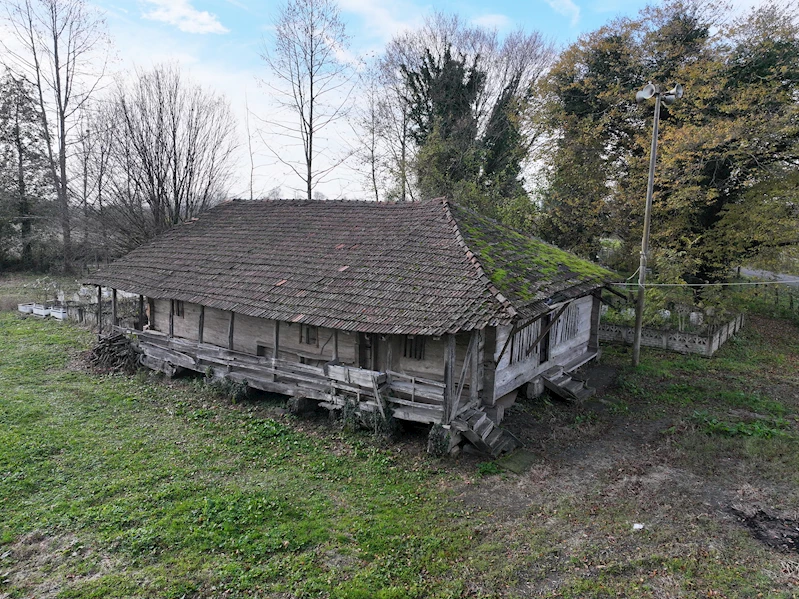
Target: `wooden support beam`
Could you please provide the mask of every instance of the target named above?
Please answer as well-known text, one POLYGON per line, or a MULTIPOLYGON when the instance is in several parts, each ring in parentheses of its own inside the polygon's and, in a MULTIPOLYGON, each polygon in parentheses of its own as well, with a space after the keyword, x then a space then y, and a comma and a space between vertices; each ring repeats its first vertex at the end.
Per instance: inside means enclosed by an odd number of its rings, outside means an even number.
POLYGON ((497 364, 494 360, 494 355, 497 347, 496 338, 496 327, 486 327, 483 331, 482 372, 482 389, 479 395, 482 405, 494 405, 495 382, 496 368, 497 364))
POLYGON ((605 286, 599 290, 601 294, 601 289, 605 289, 610 292, 616 295, 622 299, 626 301, 631 301, 629 295, 621 292, 613 288, 612 284, 605 285, 605 286))
POLYGON ((540 320, 545 316, 552 312, 548 312, 537 316, 526 321, 518 321, 514 323, 512 331, 507 338, 499 355, 496 361, 497 366, 498 365, 512 341, 515 334, 540 320))
POLYGON ((280 321, 274 320, 273 337, 273 356, 272 360, 273 368, 272 381, 276 381, 277 377, 275 368, 276 362, 278 358, 279 352, 279 343, 280 321))
POLYGON ((466 373, 471 361, 472 353, 476 351, 476 339, 474 335, 471 335, 466 354, 464 358, 454 399, 453 406, 453 417, 457 415, 458 409, 460 405, 460 400, 465 381, 466 373))
POLYGON ((561 307, 555 315, 556 316, 552 317, 549 323, 539 334, 539 335, 533 343, 531 343, 525 355, 529 355, 539 344, 545 337, 558 320, 559 318, 572 302, 568 302, 561 307))
POLYGON ((601 290, 595 290, 592 295, 592 300, 590 324, 590 333, 589 337, 588 348, 590 351, 594 351, 598 350, 599 344, 599 339, 598 332, 600 321, 601 297, 601 290))
POLYGON ((144 330, 144 296, 141 294, 139 294, 138 299, 138 330, 144 330))
POLYGON ((332 362, 338 362, 339 341, 338 330, 334 328, 333 335, 334 333, 333 344, 333 351, 332 362))
POLYGON ((455 335, 451 334, 446 334, 446 343, 444 357, 444 381, 445 383, 443 424, 449 424, 454 416, 453 412, 455 392, 455 384, 454 375, 456 352, 456 342, 455 335))
MULTIPOLYGON (((518 329, 517 326, 518 323, 514 323, 512 328, 508 335, 508 336, 496 361, 497 366, 499 364, 507 349, 510 345, 514 336, 518 329)), ((533 323, 532 322, 527 324, 528 326, 533 323)))
POLYGON ((470 375, 469 404, 476 405, 479 401, 478 397, 479 389, 479 365, 480 359, 479 344, 481 333, 479 330, 472 330, 472 340, 470 340, 470 345, 473 345, 473 350, 471 354, 471 358, 469 367, 470 371, 470 375))
POLYGON ((232 310, 230 313, 228 333, 228 349, 232 350, 234 342, 234 330, 235 314, 232 310))
POLYGON ((204 305, 200 305, 200 310, 198 328, 198 343, 203 343, 204 331, 205 307, 204 305))
POLYGON ((393 369, 393 352, 394 338, 391 336, 387 336, 386 339, 387 347, 386 354, 386 358, 383 370, 386 371, 393 369))
POLYGON ((118 325, 117 310, 117 289, 112 287, 112 327, 118 325))
POLYGON ((174 321, 175 303, 175 299, 170 300, 169 324, 169 328, 168 335, 170 338, 174 337, 174 321))
POLYGON ((102 286, 97 285, 97 290, 98 293, 97 298, 97 318, 98 334, 98 338, 100 338, 102 331, 102 286))

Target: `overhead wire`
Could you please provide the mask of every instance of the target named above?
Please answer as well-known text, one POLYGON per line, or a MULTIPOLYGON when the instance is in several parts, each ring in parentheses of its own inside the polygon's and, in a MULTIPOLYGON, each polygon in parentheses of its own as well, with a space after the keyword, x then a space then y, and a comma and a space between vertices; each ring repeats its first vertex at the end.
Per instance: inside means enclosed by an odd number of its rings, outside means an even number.
MULTIPOLYGON (((787 280, 776 281, 740 282, 718 283, 645 283, 643 287, 707 287, 720 286, 718 287, 751 286, 782 285, 799 284, 799 278, 787 280)), ((628 287, 640 287, 639 283, 621 282, 614 282, 613 285, 628 287)))

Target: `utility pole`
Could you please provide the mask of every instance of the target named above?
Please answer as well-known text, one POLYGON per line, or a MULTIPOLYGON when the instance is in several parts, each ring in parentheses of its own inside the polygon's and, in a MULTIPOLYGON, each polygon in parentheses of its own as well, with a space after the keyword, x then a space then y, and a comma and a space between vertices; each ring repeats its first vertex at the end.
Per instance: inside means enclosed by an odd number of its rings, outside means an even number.
POLYGON ((640 359, 640 351, 645 299, 645 288, 650 229, 653 190, 661 103, 661 95, 668 106, 683 96, 683 89, 680 84, 676 84, 673 89, 663 93, 658 86, 650 83, 636 94, 636 101, 640 103, 654 96, 655 104, 647 191, 639 269, 639 278, 636 309, 636 317, 633 348, 633 365, 638 366, 640 359))

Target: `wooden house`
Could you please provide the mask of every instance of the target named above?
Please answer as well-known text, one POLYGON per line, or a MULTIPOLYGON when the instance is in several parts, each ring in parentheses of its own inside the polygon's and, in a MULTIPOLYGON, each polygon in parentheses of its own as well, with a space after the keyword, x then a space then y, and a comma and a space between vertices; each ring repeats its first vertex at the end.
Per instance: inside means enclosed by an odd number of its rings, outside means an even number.
POLYGON ((501 437, 494 428, 521 388, 540 392, 546 382, 579 397, 583 385, 569 379, 568 372, 597 355, 599 292, 611 273, 539 240, 522 235, 445 199, 414 203, 282 200, 226 202, 126 255, 86 282, 141 295, 139 304, 150 320, 146 330, 135 331, 145 365, 171 373, 178 367, 246 381, 252 387, 316 401, 333 410, 350 402, 362 409, 407 420, 451 426, 484 440, 496 454, 501 437))

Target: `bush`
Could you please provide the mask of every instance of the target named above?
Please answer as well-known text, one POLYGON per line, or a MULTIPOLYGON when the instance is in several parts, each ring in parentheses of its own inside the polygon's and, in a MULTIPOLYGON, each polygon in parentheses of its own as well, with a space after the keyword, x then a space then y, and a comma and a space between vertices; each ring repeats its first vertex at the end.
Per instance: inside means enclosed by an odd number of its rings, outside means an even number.
POLYGON ((214 380, 210 380, 206 371, 206 388, 216 396, 230 401, 235 404, 245 400, 249 397, 249 386, 246 379, 239 382, 234 381, 230 377, 226 376, 222 378, 214 380))

